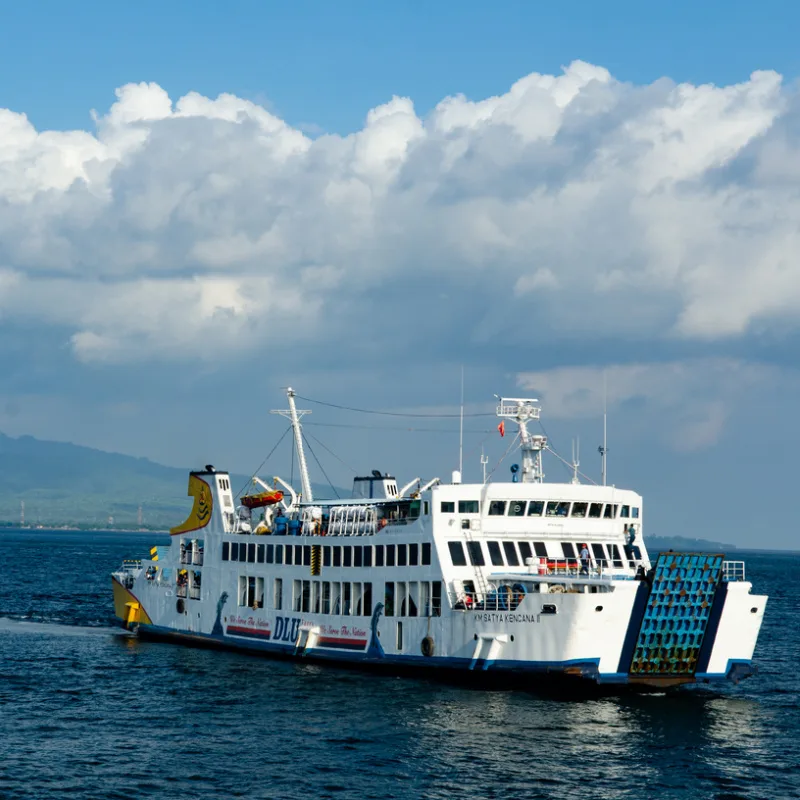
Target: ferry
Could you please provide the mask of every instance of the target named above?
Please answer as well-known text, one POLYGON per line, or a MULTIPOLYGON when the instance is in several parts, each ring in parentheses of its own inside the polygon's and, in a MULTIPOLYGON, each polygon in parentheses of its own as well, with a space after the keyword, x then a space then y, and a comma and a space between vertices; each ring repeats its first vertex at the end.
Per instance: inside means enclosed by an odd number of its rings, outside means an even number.
POLYGON ((376 469, 354 479, 351 499, 315 500, 308 473, 295 391, 288 389, 288 411, 299 465, 301 491, 278 476, 271 483, 254 476, 251 493, 235 497, 228 473, 210 465, 189 474, 188 494, 194 500, 187 520, 171 530, 171 545, 153 547, 146 559, 126 561, 112 575, 115 612, 122 625, 140 637, 247 651, 315 662, 328 662, 534 688, 546 681, 647 692, 738 680, 754 674, 753 655, 768 597, 752 593, 743 564, 716 553, 648 552, 643 535, 643 497, 630 489, 581 482, 576 465, 571 483, 544 482, 543 453, 551 450, 544 435, 530 430, 542 414, 537 399, 498 398, 499 432, 516 425, 520 464, 510 465, 510 480, 463 484, 459 470, 447 481, 417 477, 401 486, 394 476, 376 469))

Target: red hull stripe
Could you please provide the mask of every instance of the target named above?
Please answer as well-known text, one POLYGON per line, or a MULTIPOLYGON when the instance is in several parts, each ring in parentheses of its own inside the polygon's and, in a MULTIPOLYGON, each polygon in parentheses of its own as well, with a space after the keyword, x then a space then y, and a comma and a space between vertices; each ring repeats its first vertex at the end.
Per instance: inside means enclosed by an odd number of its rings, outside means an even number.
POLYGON ((260 629, 229 625, 226 630, 227 634, 231 635, 242 636, 250 638, 260 638, 267 639, 271 638, 271 633, 269 629, 260 629))

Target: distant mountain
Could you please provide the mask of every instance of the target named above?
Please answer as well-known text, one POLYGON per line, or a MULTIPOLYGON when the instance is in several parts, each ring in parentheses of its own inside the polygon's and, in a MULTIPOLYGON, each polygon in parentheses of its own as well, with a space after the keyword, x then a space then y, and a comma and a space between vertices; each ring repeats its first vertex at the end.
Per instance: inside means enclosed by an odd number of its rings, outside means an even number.
MULTIPOLYGON (((26 524, 96 526, 109 527, 109 517, 113 517, 113 527, 138 527, 138 508, 141 506, 144 527, 167 528, 181 523, 192 506, 186 493, 189 470, 164 466, 148 460, 71 444, 37 439, 30 436, 13 438, 0 434, 0 522, 19 524, 22 500, 25 505, 26 524)), ((248 476, 231 475, 231 482, 235 489, 247 485, 248 476)), ((331 497, 331 487, 312 486, 316 496, 331 497)))
POLYGON ((708 540, 676 536, 671 537, 651 536, 645 535, 645 541, 648 550, 652 555, 660 551, 673 550, 677 552, 703 552, 726 553, 737 549, 735 545, 708 540))

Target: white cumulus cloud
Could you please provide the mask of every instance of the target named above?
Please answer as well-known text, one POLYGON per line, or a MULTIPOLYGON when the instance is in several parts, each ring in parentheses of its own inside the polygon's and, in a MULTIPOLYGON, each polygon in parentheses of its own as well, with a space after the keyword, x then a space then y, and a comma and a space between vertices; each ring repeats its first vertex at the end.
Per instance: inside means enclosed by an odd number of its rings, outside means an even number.
POLYGON ((665 79, 643 87, 620 82, 601 67, 575 61, 560 75, 527 75, 500 96, 474 101, 461 96, 444 98, 425 119, 418 117, 411 99, 394 97, 366 114, 364 128, 351 134, 308 136, 253 102, 226 93, 212 100, 193 92, 173 101, 156 83, 127 84, 107 113, 95 115, 95 131, 36 131, 22 111, 0 110, 0 312, 3 318, 57 327, 80 361, 123 362, 140 359, 221 358, 270 343, 288 346, 302 339, 345 343, 366 326, 373 338, 421 335, 448 338, 455 318, 475 341, 573 338, 599 331, 612 338, 711 340, 741 337, 756 329, 795 327, 800 317, 800 202, 796 178, 800 139, 798 95, 773 72, 755 72, 743 83, 727 86, 675 84, 665 79))

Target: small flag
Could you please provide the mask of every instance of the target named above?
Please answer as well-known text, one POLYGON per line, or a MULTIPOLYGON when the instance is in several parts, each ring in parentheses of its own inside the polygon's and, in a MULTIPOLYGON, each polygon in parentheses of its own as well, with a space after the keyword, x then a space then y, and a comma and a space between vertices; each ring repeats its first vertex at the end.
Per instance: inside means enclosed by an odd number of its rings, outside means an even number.
POLYGON ((500 432, 501 437, 504 437, 505 433, 505 425, 504 420, 499 423, 498 428, 499 434, 500 432))

